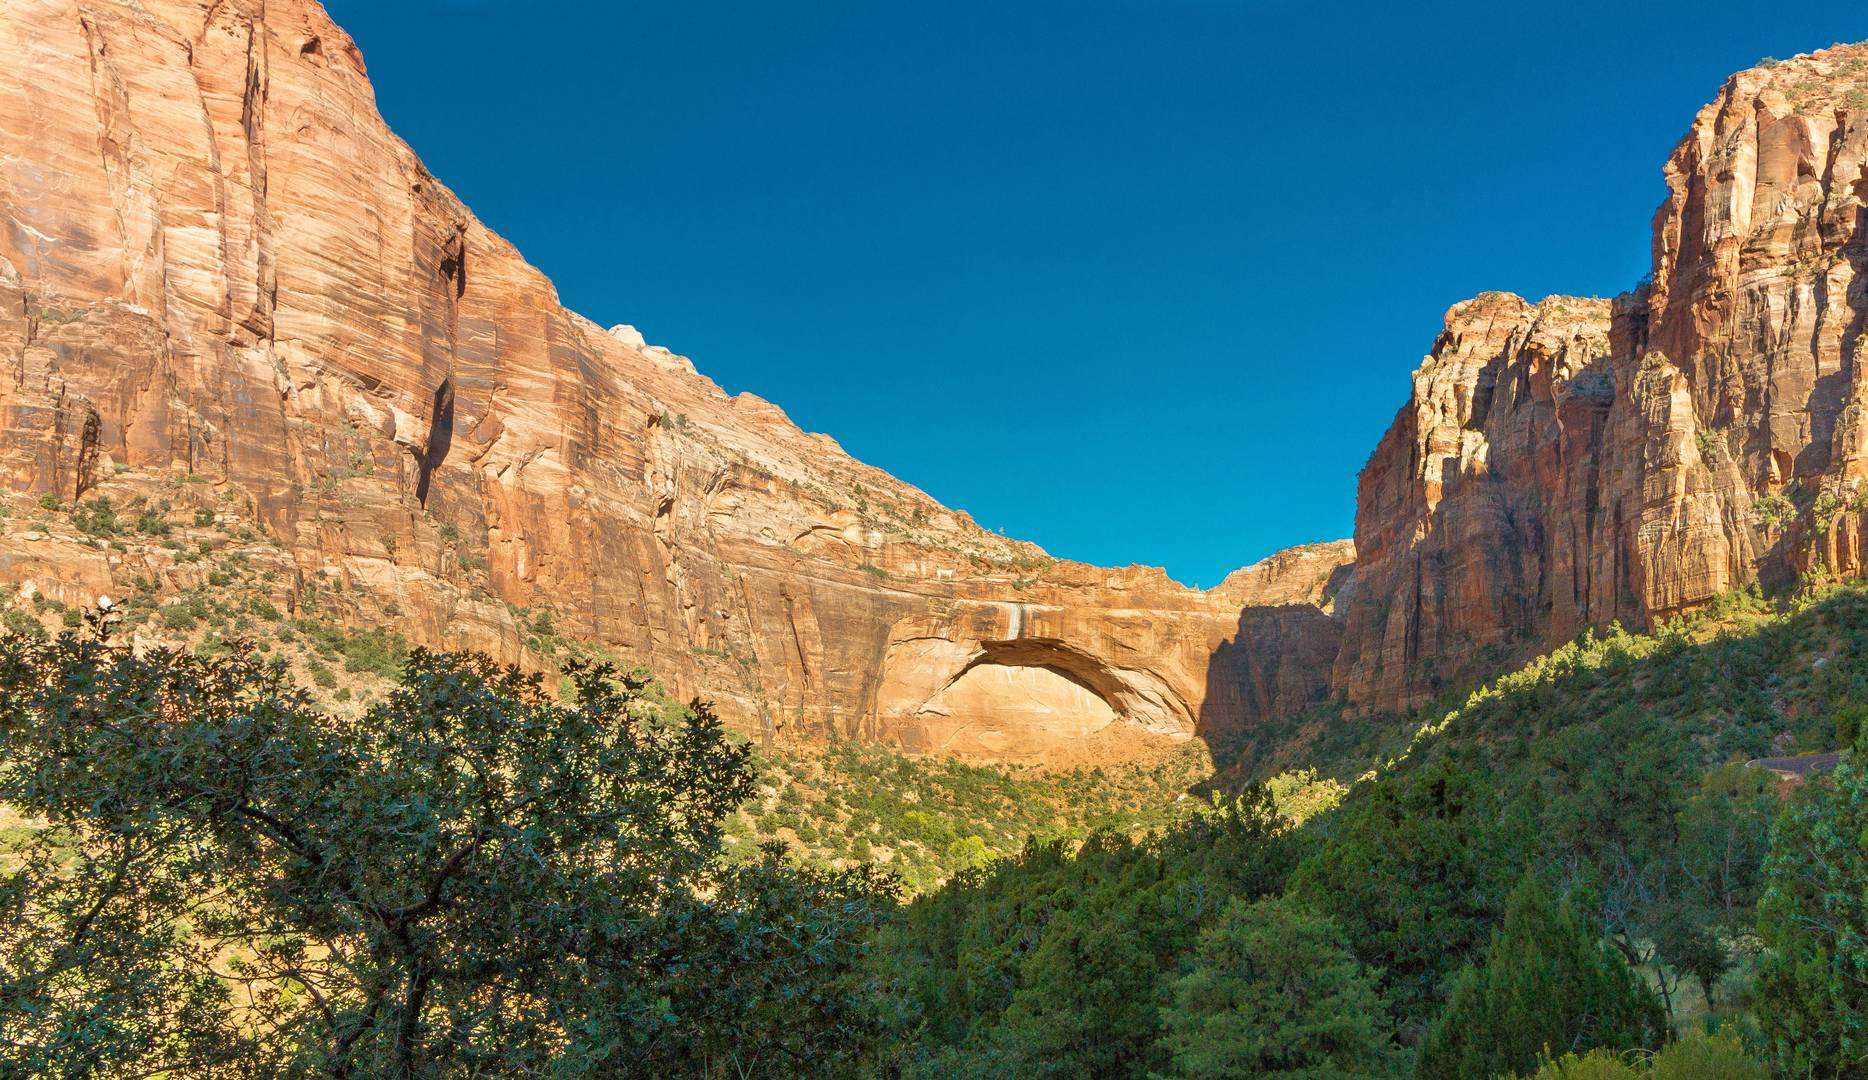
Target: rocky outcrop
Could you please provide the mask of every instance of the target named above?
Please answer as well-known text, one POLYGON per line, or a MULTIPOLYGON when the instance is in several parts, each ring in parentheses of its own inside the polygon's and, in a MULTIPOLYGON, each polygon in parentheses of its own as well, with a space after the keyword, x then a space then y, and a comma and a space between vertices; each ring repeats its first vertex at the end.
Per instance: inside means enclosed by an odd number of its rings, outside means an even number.
MULTIPOLYGON (((1339 628, 1326 614, 1350 553, 1346 544, 1296 552, 1200 593, 1143 568, 1109 570, 1050 560, 1034 547, 1000 537, 790 423, 778 408, 751 395, 731 396, 628 326, 605 330, 562 308, 550 283, 472 215, 380 121, 358 49, 312 0, 9 0, 0 18, 0 474, 19 505, 47 493, 64 502, 171 490, 212 512, 245 514, 263 532, 242 552, 274 576, 284 606, 318 595, 321 611, 358 625, 392 623, 415 639, 543 666, 541 621, 655 670, 679 693, 711 696, 732 723, 773 738, 843 736, 900 741, 912 748, 1025 760, 1068 761, 1248 718, 1323 694, 1339 628)), ((16 524, 0 540, 0 576, 76 600, 138 580, 168 586, 193 580, 185 552, 135 540, 114 550, 16 524)))
POLYGON ((1480 677, 1595 625, 1650 625, 1742 584, 1816 570, 1863 573, 1864 385, 1859 344, 1868 302, 1862 271, 1868 260, 1868 46, 1838 46, 1736 75, 1700 114, 1665 168, 1669 197, 1655 218, 1653 282, 1610 302, 1553 297, 1536 304, 1494 293, 1454 307, 1401 412, 1361 475, 1356 530, 1357 586, 1332 680, 1365 706, 1401 707, 1480 677))

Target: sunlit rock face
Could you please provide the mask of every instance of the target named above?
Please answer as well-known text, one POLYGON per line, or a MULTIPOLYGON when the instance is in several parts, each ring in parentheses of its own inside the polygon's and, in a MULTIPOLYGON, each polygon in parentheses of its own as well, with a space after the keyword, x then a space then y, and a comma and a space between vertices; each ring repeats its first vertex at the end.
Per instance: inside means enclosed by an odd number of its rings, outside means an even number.
POLYGON ((1001 757, 1041 757, 1052 743, 1079 743, 1094 738, 1119 719, 1114 707, 1094 690, 1064 669, 1050 666, 984 662, 969 667, 919 709, 913 735, 931 749, 1001 757))
POLYGON ((1863 573, 1864 379, 1860 365, 1868 252, 1868 47, 1841 46, 1737 74, 1699 115, 1665 167, 1668 198, 1655 217, 1653 283, 1609 301, 1553 297, 1536 304, 1492 293, 1451 309, 1444 332, 1414 378, 1413 394, 1362 473, 1357 518, 1358 584, 1332 680, 1360 702, 1377 706, 1412 704, 1615 619, 1641 627, 1759 578, 1785 578, 1816 566, 1844 574, 1863 573))
MULTIPOLYGON (((381 122, 356 45, 310 0, 5 0, 0 12, 0 468, 11 495, 72 500, 195 482, 269 535, 243 554, 275 574, 278 604, 289 609, 317 583, 324 616, 543 668, 537 619, 657 671, 677 694, 711 697, 731 724, 772 740, 856 737, 942 753, 1067 764, 1196 737, 1228 737, 1338 693, 1365 707, 1405 706, 1501 670, 1590 626, 1650 623, 1758 578, 1864 570, 1864 205, 1868 203, 1868 54, 1846 46, 1735 75, 1667 162, 1651 282, 1612 300, 1485 295, 1455 306, 1359 481, 1355 541, 1292 548, 1199 592, 1146 568, 1104 569, 1048 559, 795 427, 775 405, 728 394, 631 325, 604 329, 561 307, 551 283, 476 219, 381 122)), ((73 602, 143 580, 171 589, 203 584, 200 570, 153 542, 106 553, 66 533, 9 528, 0 538, 0 578, 73 602)), ((1148 492, 1113 492, 1104 514, 1150 514, 1148 492)))
MULTIPOLYGON (((551 283, 476 219, 381 122, 358 48, 311 0, 6 0, 0 15, 0 472, 12 492, 72 499, 139 492, 185 478, 262 525, 274 542, 246 553, 277 576, 277 602, 289 609, 316 582, 325 616, 540 667, 536 618, 655 670, 677 694, 711 697, 731 724, 775 740, 843 735, 947 752, 1063 764, 1121 739, 1183 740, 1205 725, 1242 725, 1323 695, 1339 628, 1326 612, 1350 555, 1347 544, 1311 548, 1205 593, 1143 568, 1105 569, 1051 560, 796 428, 778 408, 749 394, 730 396, 630 325, 605 330, 561 307, 551 283)), ((144 578, 173 589, 199 583, 199 570, 152 542, 107 555, 70 538, 10 531, 0 539, 0 576, 76 600, 144 578)), ((1145 499, 1123 496, 1106 513, 1146 513, 1145 499)))

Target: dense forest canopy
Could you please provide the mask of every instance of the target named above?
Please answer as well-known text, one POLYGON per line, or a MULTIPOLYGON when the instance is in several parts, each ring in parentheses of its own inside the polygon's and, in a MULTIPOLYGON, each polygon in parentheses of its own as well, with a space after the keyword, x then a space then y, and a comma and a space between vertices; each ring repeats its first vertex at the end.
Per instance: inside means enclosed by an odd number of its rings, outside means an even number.
MULTIPOLYGON (((104 616, 58 637, 18 629, 0 642, 0 908, 0 1076, 439 1076, 511 1075, 1119 1077, 1868 1076, 1866 960, 1868 781, 1847 752, 1833 772, 1792 785, 1743 761, 1766 754, 1853 748, 1868 692, 1868 590, 1845 586, 1774 603, 1748 593, 1650 635, 1590 634, 1465 699, 1411 718, 1369 718, 1307 745, 1325 771, 1179 799, 1175 814, 1032 837, 1010 855, 972 846, 916 894, 855 852, 829 859, 805 845, 730 843, 726 824, 761 790, 761 757, 723 730, 704 704, 671 702, 648 674, 574 659, 554 683, 471 656, 408 652, 360 714, 338 715, 256 650, 134 651, 111 643, 104 616)), ((968 779, 943 789, 1003 802, 1010 788, 968 779)), ((893 769, 850 747, 841 768, 893 769)), ((961 813, 929 802, 921 829, 961 813)))

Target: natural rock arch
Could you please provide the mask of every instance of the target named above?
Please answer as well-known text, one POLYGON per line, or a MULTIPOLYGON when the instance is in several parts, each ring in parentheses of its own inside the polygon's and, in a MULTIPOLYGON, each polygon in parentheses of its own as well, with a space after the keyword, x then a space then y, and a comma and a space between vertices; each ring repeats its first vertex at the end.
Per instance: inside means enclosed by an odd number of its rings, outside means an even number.
POLYGON ((877 711, 883 727, 908 750, 972 758, 1068 764, 1152 738, 1184 739, 1192 736, 1193 713, 1153 674, 1123 669, 1056 638, 1020 638, 972 642, 920 638, 891 651, 891 671, 878 695, 877 711))

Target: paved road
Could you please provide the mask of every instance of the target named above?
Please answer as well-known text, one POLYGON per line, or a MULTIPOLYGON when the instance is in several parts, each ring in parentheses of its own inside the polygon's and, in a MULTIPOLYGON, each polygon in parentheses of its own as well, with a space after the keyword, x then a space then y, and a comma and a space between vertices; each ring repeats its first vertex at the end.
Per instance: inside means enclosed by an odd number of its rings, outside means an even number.
POLYGON ((1839 760, 1841 753, 1832 752, 1826 753, 1786 757, 1754 759, 1746 762, 1746 767, 1766 769, 1788 779, 1803 779, 1812 774, 1832 770, 1839 760))

